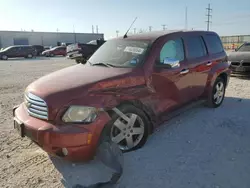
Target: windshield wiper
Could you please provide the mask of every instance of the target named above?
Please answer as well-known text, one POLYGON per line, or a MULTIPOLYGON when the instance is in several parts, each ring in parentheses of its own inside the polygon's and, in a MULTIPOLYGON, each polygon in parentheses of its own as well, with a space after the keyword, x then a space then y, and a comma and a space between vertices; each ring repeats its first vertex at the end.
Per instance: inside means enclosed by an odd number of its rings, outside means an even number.
POLYGON ((96 66, 100 65, 103 65, 107 67, 116 67, 112 64, 106 63, 98 62, 100 63, 96 63, 92 64, 94 63, 90 64, 93 66, 98 65, 96 66))

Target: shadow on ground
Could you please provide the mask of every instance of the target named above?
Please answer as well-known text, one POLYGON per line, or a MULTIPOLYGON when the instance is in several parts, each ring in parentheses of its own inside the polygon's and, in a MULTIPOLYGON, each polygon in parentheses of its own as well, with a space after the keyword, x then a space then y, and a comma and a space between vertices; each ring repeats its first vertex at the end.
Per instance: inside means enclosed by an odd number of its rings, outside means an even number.
MULTIPOLYGON (((116 188, 129 188, 133 187, 140 188, 155 188, 166 187, 170 188, 219 187, 235 187, 248 188, 250 184, 249 174, 250 170, 249 160, 250 156, 250 150, 249 146, 250 140, 249 112, 250 108, 250 100, 238 98, 226 97, 222 107, 215 109, 211 109, 201 106, 188 111, 170 120, 156 130, 142 149, 132 152, 124 154, 124 167, 123 174, 116 188)), ((64 187, 71 187, 76 184, 84 185, 84 186, 109 180, 113 171, 98 160, 83 164, 74 164, 56 159, 52 159, 55 166, 62 175, 64 187)))

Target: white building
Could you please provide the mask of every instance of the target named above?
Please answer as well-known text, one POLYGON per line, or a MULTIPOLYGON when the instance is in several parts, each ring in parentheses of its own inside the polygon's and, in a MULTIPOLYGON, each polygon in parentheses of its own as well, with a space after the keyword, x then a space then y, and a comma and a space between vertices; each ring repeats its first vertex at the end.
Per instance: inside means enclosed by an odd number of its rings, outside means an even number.
POLYGON ((2 48, 14 45, 35 45, 52 46, 56 46, 57 42, 72 43, 78 42, 81 43, 86 43, 92 40, 98 39, 100 38, 104 38, 104 34, 90 33, 73 33, 53 32, 37 32, 17 31, 0 31, 0 48, 2 48))

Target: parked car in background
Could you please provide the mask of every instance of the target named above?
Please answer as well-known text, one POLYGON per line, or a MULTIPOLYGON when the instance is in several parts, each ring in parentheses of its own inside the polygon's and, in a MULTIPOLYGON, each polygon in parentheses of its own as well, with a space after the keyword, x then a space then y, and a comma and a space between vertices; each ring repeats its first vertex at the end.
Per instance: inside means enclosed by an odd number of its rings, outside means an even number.
POLYGON ((50 49, 43 51, 42 54, 43 55, 47 57, 51 57, 61 55, 61 56, 65 56, 66 54, 66 47, 64 46, 58 46, 54 47, 50 49))
POLYGON ((216 108, 222 104, 229 80, 230 72, 227 56, 218 35, 214 32, 192 31, 162 31, 146 33, 110 40, 105 43, 93 54, 85 65, 79 64, 55 72, 43 77, 29 85, 25 92, 25 100, 21 105, 14 107, 13 111, 15 128, 22 137, 26 136, 43 148, 47 152, 69 160, 79 161, 93 159, 97 146, 104 141, 110 139, 117 144, 122 151, 126 152, 140 148, 145 144, 148 137, 157 126, 188 107, 205 102, 209 107, 216 108))
POLYGON ((230 61, 230 67, 234 74, 245 74, 250 75, 250 42, 246 42, 234 51, 235 52, 230 52, 228 56, 228 60, 230 61))
POLYGON ((44 46, 40 45, 34 45, 32 46, 36 49, 37 53, 36 55, 38 56, 42 55, 42 52, 45 51, 44 46))
POLYGON ((69 59, 73 59, 78 63, 80 63, 85 64, 87 60, 100 46, 105 43, 105 40, 101 39, 97 40, 93 40, 85 44, 78 43, 70 45, 67 46, 67 56, 69 59))
POLYGON ((0 59, 5 60, 7 60, 9 58, 24 57, 27 58, 31 58, 35 56, 36 56, 37 53, 35 48, 33 46, 29 45, 15 45, 17 46, 12 46, 5 48, 4 49, 0 51, 0 59))

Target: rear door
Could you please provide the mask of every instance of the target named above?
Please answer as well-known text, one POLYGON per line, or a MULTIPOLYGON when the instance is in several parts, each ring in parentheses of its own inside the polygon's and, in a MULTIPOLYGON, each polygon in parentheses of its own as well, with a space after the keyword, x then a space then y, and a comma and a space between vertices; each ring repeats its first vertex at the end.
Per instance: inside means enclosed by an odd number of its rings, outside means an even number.
POLYGON ((18 53, 18 57, 26 57, 28 52, 28 47, 22 46, 23 47, 19 47, 18 50, 17 55, 18 53))
POLYGON ((193 100, 199 97, 204 93, 206 84, 208 79, 208 75, 211 69, 212 63, 213 62, 210 62, 207 48, 205 44, 204 39, 201 35, 193 34, 191 35, 187 35, 184 39, 188 67, 189 73, 190 87, 190 96, 193 100))

